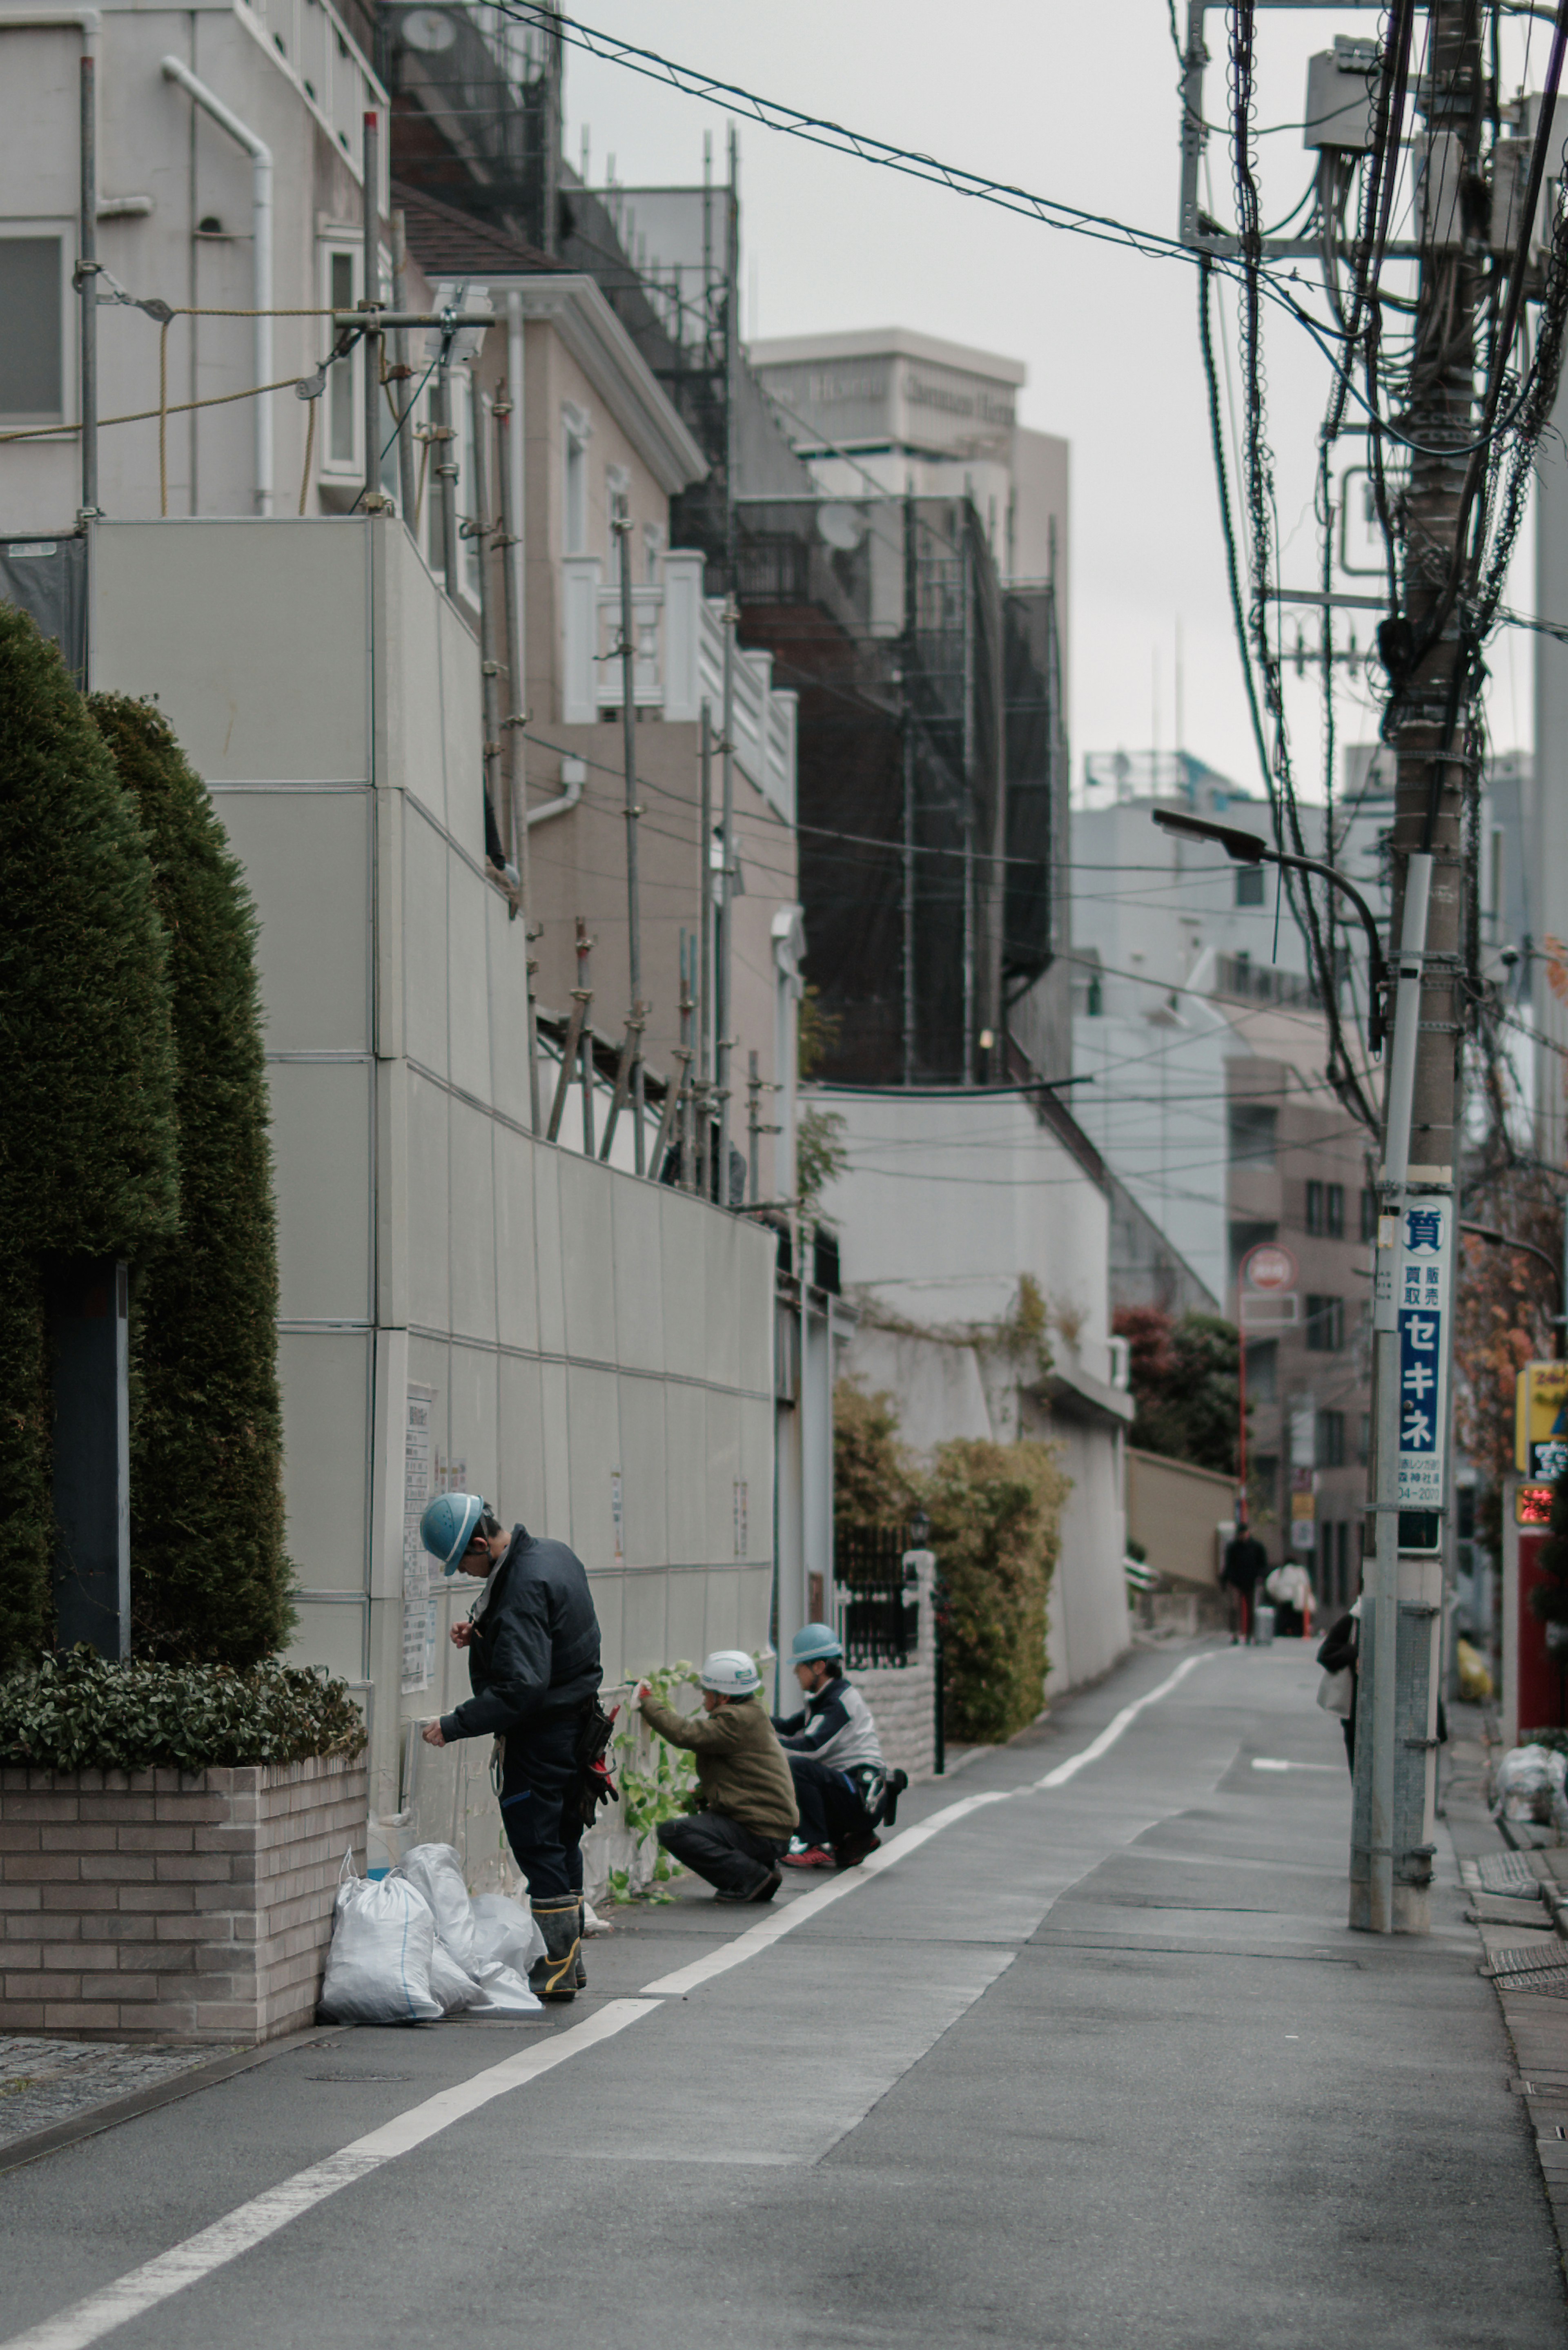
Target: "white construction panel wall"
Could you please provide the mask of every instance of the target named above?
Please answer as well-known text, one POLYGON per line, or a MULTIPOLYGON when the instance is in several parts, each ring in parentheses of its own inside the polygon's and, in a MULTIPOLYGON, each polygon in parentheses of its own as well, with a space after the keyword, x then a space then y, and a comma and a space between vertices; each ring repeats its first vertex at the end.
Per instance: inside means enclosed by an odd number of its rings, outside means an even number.
MULTIPOLYGON (((258 905, 279 1211, 288 1538, 299 1584, 297 1655, 371 1686, 374 1811, 401 1810, 410 1742, 399 1726, 446 1710, 466 1692, 466 1672, 444 1636, 475 1587, 460 1578, 440 1587, 431 1684, 402 1691, 404 1445, 410 1384, 433 1390, 432 1466, 487 1495, 501 1514, 573 1544, 593 1575, 609 1680, 718 1645, 765 1643, 773 1586, 773 1238, 701 1202, 539 1141, 530 1131, 524 989, 524 928, 484 874, 479 671, 476 646, 395 520, 346 518, 104 524, 94 530, 90 662, 94 685, 157 697, 222 813, 258 905)), ((448 1834, 457 1781, 431 1764, 417 1793, 422 1826, 448 1834)))

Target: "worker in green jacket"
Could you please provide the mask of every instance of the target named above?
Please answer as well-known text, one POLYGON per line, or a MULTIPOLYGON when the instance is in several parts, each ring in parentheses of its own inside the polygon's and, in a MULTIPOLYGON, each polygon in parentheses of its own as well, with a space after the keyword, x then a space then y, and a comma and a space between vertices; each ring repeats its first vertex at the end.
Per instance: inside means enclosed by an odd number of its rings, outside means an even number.
POLYGON ((645 1682, 637 1690, 640 1711, 659 1736, 695 1753, 701 1804, 689 1817, 662 1822, 656 1830, 660 1843, 678 1861, 714 1886, 720 1902, 771 1902, 783 1879, 779 1861, 800 1821, 791 1771, 767 1713, 758 1700, 761 1679, 751 1656, 740 1650, 719 1650, 706 1658, 700 1677, 703 1713, 685 1718, 658 1701, 645 1682))

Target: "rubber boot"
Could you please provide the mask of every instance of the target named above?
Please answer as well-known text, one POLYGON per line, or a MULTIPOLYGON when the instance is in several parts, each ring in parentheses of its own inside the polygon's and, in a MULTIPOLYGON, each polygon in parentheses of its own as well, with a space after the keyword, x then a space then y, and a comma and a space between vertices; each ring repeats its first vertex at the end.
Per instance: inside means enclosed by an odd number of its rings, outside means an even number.
POLYGON ((577 1908, 578 1950, 576 1966, 576 1988, 580 1991, 586 1989, 587 1981, 583 1954, 586 1939, 586 1906, 583 1897, 579 1896, 577 1908))
POLYGON ((529 1986, 545 2002, 567 2002, 576 1997, 577 1963, 580 1946, 578 1897, 572 1895, 560 1898, 533 1901, 531 1909, 545 1942, 545 1955, 535 1960, 530 1970, 529 1986))

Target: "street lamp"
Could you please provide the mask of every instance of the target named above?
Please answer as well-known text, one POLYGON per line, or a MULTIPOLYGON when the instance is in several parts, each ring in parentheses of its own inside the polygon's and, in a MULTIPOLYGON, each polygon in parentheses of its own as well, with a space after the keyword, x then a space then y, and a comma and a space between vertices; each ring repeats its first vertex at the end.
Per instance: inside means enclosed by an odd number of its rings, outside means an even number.
POLYGON ((1324 861, 1277 850, 1251 832, 1174 810, 1153 810, 1153 822, 1167 832, 1218 844, 1237 863, 1254 865, 1266 863, 1318 876, 1348 898, 1355 907, 1367 937, 1369 956, 1369 985, 1368 1045, 1375 1056, 1380 1052, 1385 1034, 1385 996, 1388 972, 1375 914, 1361 892, 1345 874, 1324 861))

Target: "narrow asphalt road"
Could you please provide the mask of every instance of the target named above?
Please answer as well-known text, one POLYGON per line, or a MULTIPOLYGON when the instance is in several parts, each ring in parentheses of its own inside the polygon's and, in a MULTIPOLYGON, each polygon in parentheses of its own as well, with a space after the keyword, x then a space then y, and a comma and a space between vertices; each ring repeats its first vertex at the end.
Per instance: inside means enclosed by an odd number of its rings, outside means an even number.
POLYGON ((697 1892, 628 1918, 588 1951, 592 1992, 546 2022, 352 2032, 276 2059, 0 2178, 0 2349, 349 2350, 407 2342, 474 2350, 591 2340, 710 2346, 1059 2345, 1069 2350, 1271 2350, 1363 2342, 1391 2350, 1545 2350, 1568 2342, 1559 2255, 1501 2022, 1445 1843, 1430 1940, 1378 1943, 1345 1929, 1348 1785, 1337 1722, 1315 1709, 1311 1656, 1296 1645, 1141 1655, 1025 1740, 906 1800, 898 1841, 856 1878, 795 1883, 772 1911, 716 1909, 697 1892), (1075 1770, 1069 1767, 1137 1700, 1150 1700, 1075 1770))

